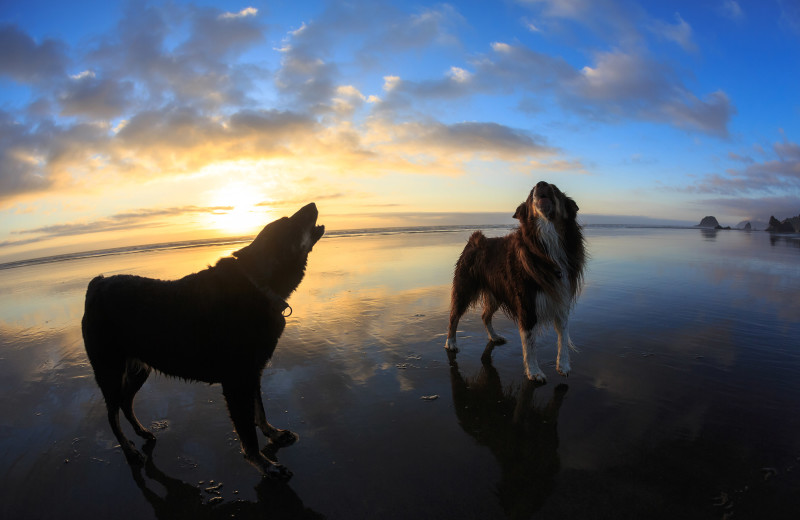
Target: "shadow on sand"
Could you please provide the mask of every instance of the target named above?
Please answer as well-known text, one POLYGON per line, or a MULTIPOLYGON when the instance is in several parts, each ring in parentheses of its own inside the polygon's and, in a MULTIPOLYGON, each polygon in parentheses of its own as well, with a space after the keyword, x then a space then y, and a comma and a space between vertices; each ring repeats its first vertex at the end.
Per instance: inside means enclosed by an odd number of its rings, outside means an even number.
MULTIPOLYGON (((133 478, 145 498, 152 505, 156 519, 185 519, 280 518, 306 520, 314 520, 326 517, 304 506, 302 501, 287 483, 264 477, 255 488, 257 495, 257 503, 243 500, 223 501, 211 494, 202 486, 190 484, 169 476, 155 466, 152 455, 155 441, 148 441, 142 448, 146 460, 141 464, 130 464, 133 478), (153 482, 159 484, 165 491, 160 494, 151 487, 153 482)), ((278 448, 271 444, 261 451, 269 459, 275 461, 278 448)))
POLYGON ((491 361, 491 354, 494 344, 490 341, 481 357, 482 367, 475 377, 464 377, 460 372, 454 355, 449 353, 452 394, 457 417, 462 428, 482 445, 487 446, 499 463, 502 475, 497 487, 497 494, 502 507, 509 518, 527 518, 540 509, 554 489, 556 475, 561 467, 558 452, 559 442, 557 428, 558 415, 568 388, 566 384, 557 385, 547 403, 540 407, 535 404, 534 395, 541 385, 527 380, 518 388, 511 385, 504 388, 499 375, 491 361))

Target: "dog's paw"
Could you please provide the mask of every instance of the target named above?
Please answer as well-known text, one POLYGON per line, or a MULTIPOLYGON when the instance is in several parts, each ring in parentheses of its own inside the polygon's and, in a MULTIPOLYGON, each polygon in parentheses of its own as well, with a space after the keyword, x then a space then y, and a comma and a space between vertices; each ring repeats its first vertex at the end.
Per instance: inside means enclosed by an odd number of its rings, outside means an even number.
POLYGON ((295 443, 299 440, 299 436, 295 433, 288 430, 282 430, 278 429, 271 435, 269 437, 270 442, 274 444, 278 447, 286 447, 291 445, 295 443))
POLYGON ((155 441, 156 439, 155 435, 147 429, 143 429, 139 431, 136 431, 137 435, 141 437, 147 441, 155 441))
POLYGON ((568 362, 566 363, 558 363, 556 369, 557 371, 561 376, 568 377, 571 371, 571 367, 569 363, 568 362))
POLYGON ((448 338, 446 341, 444 348, 448 351, 454 353, 460 352, 457 346, 455 338, 448 338))
POLYGON ((503 337, 496 334, 494 335, 489 335, 489 341, 495 345, 502 345, 506 343, 507 342, 506 338, 503 337))
POLYGON ((539 384, 544 384, 547 382, 546 377, 541 369, 537 369, 533 371, 528 370, 526 374, 528 379, 533 382, 539 384))

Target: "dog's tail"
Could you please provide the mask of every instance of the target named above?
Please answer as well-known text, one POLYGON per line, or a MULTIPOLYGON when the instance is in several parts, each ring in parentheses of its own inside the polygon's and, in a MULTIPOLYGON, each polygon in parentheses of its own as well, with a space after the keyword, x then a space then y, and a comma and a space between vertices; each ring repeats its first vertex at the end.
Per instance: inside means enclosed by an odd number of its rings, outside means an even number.
POLYGON ((84 342, 87 352, 90 350, 88 329, 91 322, 96 321, 98 317, 97 315, 101 310, 103 306, 101 300, 101 291, 100 287, 105 278, 101 274, 90 281, 86 292, 84 310, 84 314, 81 323, 84 342))
POLYGON ((92 279, 89 284, 87 288, 85 302, 85 310, 91 307, 94 302, 98 297, 98 291, 99 285, 103 282, 104 278, 102 274, 92 279))
POLYGON ((468 241, 468 245, 477 248, 481 248, 485 247, 486 242, 487 238, 481 231, 475 231, 470 237, 468 241))

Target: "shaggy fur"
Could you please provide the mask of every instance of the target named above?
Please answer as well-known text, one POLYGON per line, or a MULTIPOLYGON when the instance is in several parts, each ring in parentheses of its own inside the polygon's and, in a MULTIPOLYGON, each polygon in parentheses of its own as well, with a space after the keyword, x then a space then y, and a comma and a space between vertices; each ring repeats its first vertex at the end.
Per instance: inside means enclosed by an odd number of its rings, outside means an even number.
POLYGON ((285 327, 285 301, 303 279, 309 252, 324 233, 324 226, 316 226, 318 211, 312 202, 290 217, 284 217, 267 225, 252 243, 228 257, 220 259, 215 266, 174 281, 166 281, 129 275, 97 276, 88 285, 82 327, 86 351, 106 402, 111 428, 128 460, 138 464, 144 459, 120 429, 119 413, 120 407, 137 435, 152 442, 155 438, 137 419, 133 410, 134 397, 153 369, 168 375, 190 380, 221 384, 232 421, 239 436, 245 458, 267 476, 287 479, 292 475, 284 466, 271 462, 260 453, 255 426, 259 427, 272 443, 288 446, 299 438, 292 432, 275 428, 267 422, 261 395, 260 382, 263 369, 270 358, 285 327))
POLYGON ((558 334, 557 372, 565 376, 570 372, 569 348, 573 348, 568 331, 568 315, 581 288, 586 257, 584 240, 580 226, 577 222, 578 205, 552 184, 540 181, 531 191, 526 201, 519 205, 514 215, 520 226, 507 236, 487 239, 479 230, 471 236, 456 265, 453 282, 448 336, 445 347, 449 351, 458 352, 456 337, 458 322, 467 309, 481 299, 484 307, 482 318, 491 341, 498 344, 506 342, 492 328, 492 317, 499 308, 517 323, 521 336, 526 374, 529 379, 543 383, 547 379, 537 363, 535 337, 542 327, 553 324, 558 334))

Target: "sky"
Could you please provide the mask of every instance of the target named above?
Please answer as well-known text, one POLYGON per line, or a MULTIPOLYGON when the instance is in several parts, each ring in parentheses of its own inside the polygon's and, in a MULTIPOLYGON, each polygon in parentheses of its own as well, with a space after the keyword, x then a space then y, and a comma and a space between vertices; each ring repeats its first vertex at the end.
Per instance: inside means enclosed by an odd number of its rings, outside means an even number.
POLYGON ((577 201, 584 222, 696 222, 712 214, 724 225, 800 215, 800 2, 793 0, 726 0, 635 2, 623 0, 501 0, 440 3, 417 1, 115 1, 0 0, 0 258, 194 238, 252 235, 265 224, 314 200, 328 229, 505 222, 538 180, 552 182, 577 201))

